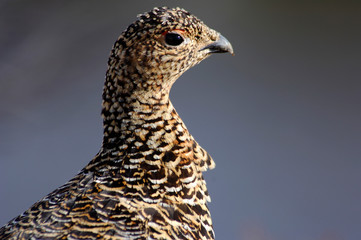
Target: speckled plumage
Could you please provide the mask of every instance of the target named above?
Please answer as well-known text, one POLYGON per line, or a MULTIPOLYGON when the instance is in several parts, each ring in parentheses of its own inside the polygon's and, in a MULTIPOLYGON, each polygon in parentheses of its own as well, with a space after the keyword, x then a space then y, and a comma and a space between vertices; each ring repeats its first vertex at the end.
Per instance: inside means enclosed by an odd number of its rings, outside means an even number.
POLYGON ((103 94, 102 115, 104 122, 104 135, 102 147, 94 159, 71 180, 36 203, 25 212, 0 229, 0 239, 214 239, 211 219, 207 204, 210 200, 202 174, 206 169, 214 167, 214 162, 208 153, 200 147, 190 134, 169 100, 169 92, 173 83, 184 72, 214 52, 233 52, 232 47, 226 39, 183 9, 154 8, 151 12, 140 15, 137 20, 126 29, 115 43, 110 55, 103 94), (184 41, 176 46, 168 45, 164 36, 170 32, 180 35, 184 41))

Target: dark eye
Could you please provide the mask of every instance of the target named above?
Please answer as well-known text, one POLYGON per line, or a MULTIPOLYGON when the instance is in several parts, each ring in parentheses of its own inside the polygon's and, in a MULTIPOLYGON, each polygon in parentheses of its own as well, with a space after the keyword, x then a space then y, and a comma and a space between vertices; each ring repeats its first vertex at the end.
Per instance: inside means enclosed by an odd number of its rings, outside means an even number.
POLYGON ((165 37, 165 41, 168 45, 175 46, 180 45, 184 40, 182 36, 180 34, 176 33, 166 33, 165 37))

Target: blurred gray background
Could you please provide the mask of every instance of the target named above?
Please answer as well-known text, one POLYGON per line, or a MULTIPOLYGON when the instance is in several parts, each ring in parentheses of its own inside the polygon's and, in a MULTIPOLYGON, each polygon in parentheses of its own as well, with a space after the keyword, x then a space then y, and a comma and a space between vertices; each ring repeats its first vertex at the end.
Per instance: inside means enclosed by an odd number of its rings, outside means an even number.
POLYGON ((173 103, 194 137, 214 157, 217 168, 205 174, 212 201, 210 205, 217 239, 268 240, 361 240, 361 63, 361 3, 342 1, 272 1, 268 0, 176 1, 67 1, 0 0, 0 226, 25 210, 36 201, 74 176, 97 152, 102 141, 101 96, 107 60, 112 44, 120 34, 139 14, 158 6, 180 6, 195 14, 209 26, 221 32, 233 45, 236 55, 221 54, 213 56, 183 75, 174 86, 171 93, 173 103))

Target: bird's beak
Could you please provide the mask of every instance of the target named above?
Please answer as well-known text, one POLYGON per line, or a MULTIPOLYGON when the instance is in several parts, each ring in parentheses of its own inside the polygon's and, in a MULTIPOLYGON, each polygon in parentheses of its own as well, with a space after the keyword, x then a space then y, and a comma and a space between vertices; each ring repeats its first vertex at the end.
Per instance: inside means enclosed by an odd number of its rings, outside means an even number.
POLYGON ((221 35, 219 35, 219 39, 204 47, 199 50, 200 51, 208 50, 209 53, 223 53, 228 52, 233 55, 234 55, 233 49, 231 44, 230 43, 226 38, 221 35))

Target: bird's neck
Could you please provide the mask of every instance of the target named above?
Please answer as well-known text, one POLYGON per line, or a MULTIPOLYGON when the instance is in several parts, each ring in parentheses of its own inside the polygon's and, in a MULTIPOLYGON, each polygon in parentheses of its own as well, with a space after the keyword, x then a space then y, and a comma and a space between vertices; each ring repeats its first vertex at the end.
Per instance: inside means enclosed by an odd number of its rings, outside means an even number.
POLYGON ((179 125, 183 127, 177 130, 181 131, 190 138, 188 131, 166 95, 160 99, 152 99, 152 103, 149 103, 149 100, 138 96, 133 98, 127 97, 130 102, 126 101, 113 103, 109 110, 105 111, 103 106, 103 120, 104 128, 103 149, 109 151, 117 151, 129 147, 134 147, 141 144, 147 144, 147 148, 153 148, 152 142, 170 140, 169 136, 165 136, 166 131, 172 131, 172 128, 179 125))
POLYGON ((182 121, 174 109, 169 99, 170 86, 163 86, 162 76, 153 76, 154 79, 146 79, 134 69, 125 71, 122 69, 116 70, 109 67, 103 93, 102 113, 104 130, 103 147, 104 150, 118 150, 126 145, 133 144, 132 141, 139 138, 143 141, 148 138, 160 128, 164 129, 166 125, 170 125, 170 121, 176 122, 182 125, 182 121))
POLYGON ((188 131, 185 125, 175 110, 169 99, 169 93, 171 84, 159 87, 156 81, 144 81, 140 79, 133 80, 122 75, 116 76, 113 71, 108 71, 103 94, 103 107, 102 112, 104 127, 104 134, 103 143, 100 154, 101 158, 120 159, 129 159, 135 163, 139 160, 130 159, 134 158, 144 161, 151 165, 153 164, 160 165, 159 160, 163 163, 166 162, 170 167, 178 165, 180 161, 186 162, 193 161, 199 166, 201 171, 214 167, 214 162, 205 150, 199 146, 188 131), (147 82, 146 86, 143 82, 147 82))

